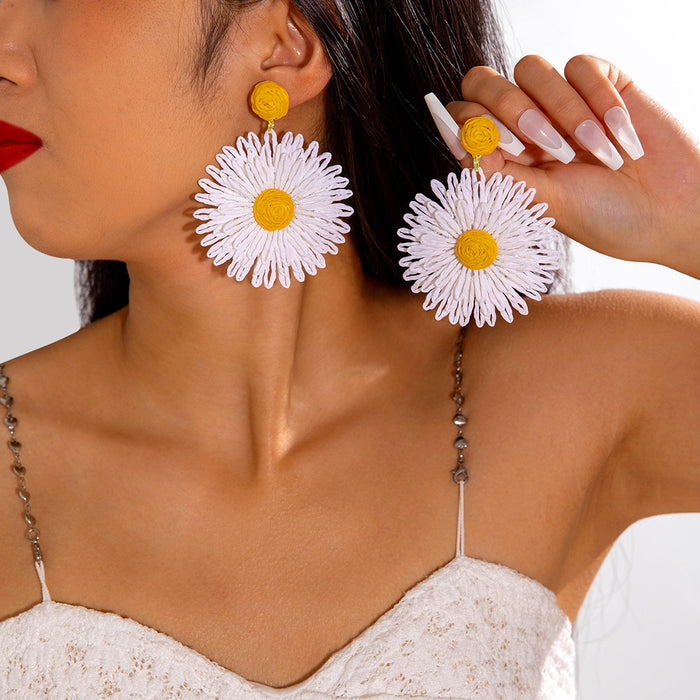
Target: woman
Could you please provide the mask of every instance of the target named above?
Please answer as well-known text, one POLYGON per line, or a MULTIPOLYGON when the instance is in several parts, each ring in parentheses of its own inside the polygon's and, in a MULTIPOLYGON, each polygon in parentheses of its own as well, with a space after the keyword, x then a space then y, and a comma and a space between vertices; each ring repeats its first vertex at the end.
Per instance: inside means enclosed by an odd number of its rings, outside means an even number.
POLYGON ((698 276, 697 193, 700 153, 675 122, 612 66, 585 56, 572 59, 564 79, 536 56, 518 63, 513 84, 482 64, 501 65, 487 3, 253 2, 83 2, 1 4, 3 120, 40 135, 43 147, 3 172, 17 229, 33 247, 60 258, 124 261, 128 268, 128 306, 114 265, 98 266, 82 330, 62 341, 4 363, 16 434, 36 525, 41 531, 41 567, 23 524, 16 475, 7 470, 0 489, 0 546, 5 574, 0 583, 0 690, 9 697, 396 697, 573 697, 571 625, 604 556, 620 533, 638 519, 660 513, 699 510, 697 359, 700 322, 699 305, 670 296, 626 291, 544 297, 511 323, 466 327, 462 363, 468 484, 463 488, 463 557, 455 480, 455 326, 428 313, 400 277, 395 233, 413 195, 456 168, 421 102, 426 91, 463 99, 449 107, 458 124, 475 115, 492 114, 528 146, 520 156, 486 155, 480 166, 528 181, 566 235, 611 256, 652 261, 698 276), (276 128, 322 141, 350 178, 355 212, 348 241, 316 276, 270 289, 231 279, 205 256, 193 217, 196 184, 222 147, 262 125, 247 103, 252 87, 264 79, 285 85, 292 109, 276 128), (628 109, 646 154, 612 171, 574 136, 582 121, 599 121, 615 105, 628 109), (521 117, 532 110, 554 123, 575 149, 576 159, 566 165, 542 150, 521 117))

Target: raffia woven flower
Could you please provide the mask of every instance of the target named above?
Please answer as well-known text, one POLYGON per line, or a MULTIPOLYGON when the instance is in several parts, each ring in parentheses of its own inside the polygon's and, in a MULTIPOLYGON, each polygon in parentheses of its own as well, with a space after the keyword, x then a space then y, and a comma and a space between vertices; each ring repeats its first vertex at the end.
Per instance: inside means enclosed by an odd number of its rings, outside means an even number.
POLYGON ((252 110, 264 120, 273 122, 287 115, 289 107, 289 96, 286 90, 280 85, 272 81, 262 81, 257 83, 252 92, 250 101, 252 110))
POLYGON ((336 254, 350 228, 341 218, 352 216, 353 209, 341 202, 351 196, 347 178, 340 177, 341 165, 329 165, 331 153, 318 154, 319 144, 314 141, 305 150, 303 134, 286 133, 278 143, 276 131, 266 132, 262 142, 253 132, 238 139, 235 148, 226 145, 216 157, 221 169, 210 165, 205 170, 213 179, 200 179, 199 184, 206 193, 196 193, 194 199, 211 207, 196 210, 192 215, 203 222, 195 231, 204 236, 200 242, 217 266, 231 261, 227 269, 227 275, 241 282, 252 269, 252 286, 270 288, 277 278, 284 287, 291 286, 290 269, 295 279, 303 282, 306 274, 312 275, 325 266, 324 253, 336 254))
POLYGON ((403 217, 410 227, 399 229, 398 236, 406 241, 398 244, 399 250, 409 254, 398 262, 406 269, 402 277, 412 283, 412 291, 427 294, 423 307, 427 310, 436 309, 436 320, 448 316, 452 324, 466 325, 473 316, 477 326, 494 325, 498 311, 506 321, 513 322, 513 307, 523 314, 529 313, 521 294, 539 301, 559 266, 559 257, 555 245, 560 233, 553 228, 554 218, 540 218, 548 206, 543 203, 530 207, 536 190, 526 189, 526 182, 513 183, 513 177, 495 173, 487 183, 483 173, 465 169, 459 177, 454 172, 448 176, 447 187, 435 179, 430 183, 438 202, 420 193, 410 205, 411 211, 403 217))
POLYGON ((490 154, 498 147, 500 136, 497 126, 489 117, 475 117, 467 120, 462 127, 460 134, 462 144, 467 152, 473 156, 481 156, 490 154))

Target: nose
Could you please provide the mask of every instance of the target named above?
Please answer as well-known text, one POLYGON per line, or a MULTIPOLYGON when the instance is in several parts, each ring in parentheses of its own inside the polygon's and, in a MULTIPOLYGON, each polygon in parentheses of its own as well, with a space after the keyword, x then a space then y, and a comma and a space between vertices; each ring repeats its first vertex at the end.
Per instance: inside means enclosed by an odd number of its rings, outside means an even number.
POLYGON ((32 18, 31 7, 35 4, 22 0, 0 0, 0 90, 5 90, 8 82, 25 87, 32 85, 36 78, 37 73, 32 50, 32 18))

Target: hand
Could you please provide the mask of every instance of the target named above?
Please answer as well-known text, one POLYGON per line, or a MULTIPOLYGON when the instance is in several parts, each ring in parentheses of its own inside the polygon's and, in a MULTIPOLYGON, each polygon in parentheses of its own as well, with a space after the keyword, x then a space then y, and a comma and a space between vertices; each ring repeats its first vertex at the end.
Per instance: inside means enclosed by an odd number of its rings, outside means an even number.
MULTIPOLYGON (((547 214, 556 218, 556 228, 579 243, 607 255, 627 260, 656 262, 700 278, 700 148, 676 120, 635 85, 629 77, 605 60, 580 54, 569 61, 565 70, 566 79, 540 56, 526 56, 514 68, 515 85, 492 69, 481 65, 470 70, 462 81, 463 102, 451 102, 446 108, 460 125, 472 116, 493 115, 525 143, 526 148, 517 158, 498 149, 492 155, 482 157, 480 165, 488 174, 498 170, 537 189, 536 200, 549 203, 547 214), (543 150, 521 127, 539 115, 545 116, 572 147, 573 160, 567 165, 543 150), (645 154, 634 161, 606 125, 605 114, 615 106, 629 114, 645 154), (577 132, 578 125, 589 120, 598 126, 623 158, 608 150, 608 161, 617 170, 601 162, 585 145, 587 133, 601 138, 590 123, 577 132)), ((463 167, 473 167, 471 155, 461 161, 463 167)), ((625 118, 618 108, 616 116, 625 118)))

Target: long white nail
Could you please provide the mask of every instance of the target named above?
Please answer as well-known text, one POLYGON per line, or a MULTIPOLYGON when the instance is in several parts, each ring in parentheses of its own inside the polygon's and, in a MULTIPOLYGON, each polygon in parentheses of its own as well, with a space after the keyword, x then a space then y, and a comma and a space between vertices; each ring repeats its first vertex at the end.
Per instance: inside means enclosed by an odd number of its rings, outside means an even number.
POLYGON ((638 136, 626 111, 621 106, 616 106, 611 108, 605 113, 604 118, 605 123, 620 144, 634 161, 644 156, 644 151, 638 136))
POLYGON ((546 119, 536 109, 530 109, 522 114, 518 122, 518 126, 525 135, 546 152, 566 164, 571 162, 575 156, 575 152, 571 147, 546 119))
POLYGON ((585 120, 575 129, 574 134, 577 140, 603 163, 613 170, 617 170, 622 166, 624 162, 622 157, 600 127, 592 120, 585 120))
POLYGON ((467 156, 467 152, 464 148, 461 142, 461 132, 459 127, 455 121, 433 92, 425 95, 425 100, 437 127, 443 139, 450 150, 457 160, 462 160, 467 156))
POLYGON ((501 121, 490 115, 483 115, 491 119, 497 126, 499 133, 499 142, 498 147, 502 150, 514 156, 519 156, 525 150, 525 146, 501 121))

